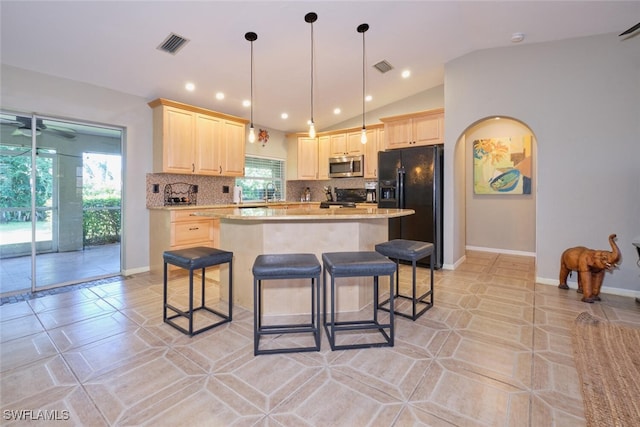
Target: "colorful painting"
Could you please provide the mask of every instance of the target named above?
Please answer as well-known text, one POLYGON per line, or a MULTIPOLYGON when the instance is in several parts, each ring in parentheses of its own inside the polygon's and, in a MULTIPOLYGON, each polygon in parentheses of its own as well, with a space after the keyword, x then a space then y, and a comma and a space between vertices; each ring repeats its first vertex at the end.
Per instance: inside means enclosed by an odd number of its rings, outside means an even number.
POLYGON ((532 162, 532 135, 525 135, 521 137, 510 137, 481 139, 473 141, 474 178, 474 194, 531 194, 532 162))

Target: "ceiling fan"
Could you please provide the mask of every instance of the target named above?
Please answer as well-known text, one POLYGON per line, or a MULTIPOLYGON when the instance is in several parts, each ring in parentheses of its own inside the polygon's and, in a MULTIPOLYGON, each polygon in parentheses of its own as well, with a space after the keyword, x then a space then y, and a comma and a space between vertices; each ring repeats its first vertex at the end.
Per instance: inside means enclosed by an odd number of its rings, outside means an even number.
MULTIPOLYGON (((11 126, 15 128, 11 136, 22 136, 31 137, 33 131, 31 117, 15 116, 15 119, 4 117, 0 117, 0 125, 5 126, 11 126)), ((68 139, 74 139, 76 136, 76 132, 74 129, 67 127, 49 124, 45 124, 43 119, 36 119, 36 135, 40 135, 44 132, 59 136, 68 139)))
POLYGON ((629 35, 640 29, 640 23, 638 23, 620 34, 618 35, 621 36, 629 35))

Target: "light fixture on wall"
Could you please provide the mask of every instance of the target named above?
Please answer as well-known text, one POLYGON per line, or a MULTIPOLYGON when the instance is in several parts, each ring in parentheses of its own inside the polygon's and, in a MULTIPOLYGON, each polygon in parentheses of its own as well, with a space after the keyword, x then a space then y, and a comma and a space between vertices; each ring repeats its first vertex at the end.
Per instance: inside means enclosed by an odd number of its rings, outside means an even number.
POLYGON ((357 32, 362 34, 363 49, 362 54, 362 120, 361 141, 362 145, 367 143, 367 139, 365 121, 365 33, 369 28, 369 24, 364 23, 357 26, 357 32))
POLYGON ((305 14, 305 22, 310 23, 311 27, 311 90, 311 106, 310 110, 311 114, 309 125, 309 138, 315 138, 316 136, 315 126, 313 116, 313 86, 314 64, 314 41, 313 24, 317 19, 317 14, 313 12, 305 14))
POLYGON ((256 139, 255 131, 253 121, 253 68, 254 70, 253 61, 254 56, 253 53, 253 43, 258 37, 255 32, 247 32, 245 35, 245 39, 251 43, 251 69, 250 76, 251 80, 250 99, 250 123, 249 134, 248 139, 249 143, 254 143, 256 139))

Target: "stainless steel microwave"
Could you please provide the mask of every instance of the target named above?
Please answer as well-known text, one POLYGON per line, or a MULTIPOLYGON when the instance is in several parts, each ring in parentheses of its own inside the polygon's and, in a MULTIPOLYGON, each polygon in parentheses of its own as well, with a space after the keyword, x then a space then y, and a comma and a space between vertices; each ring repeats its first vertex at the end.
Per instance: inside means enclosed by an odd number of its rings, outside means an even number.
POLYGON ((329 158, 329 178, 350 177, 364 177, 364 164, 363 155, 359 156, 349 156, 333 157, 329 158))

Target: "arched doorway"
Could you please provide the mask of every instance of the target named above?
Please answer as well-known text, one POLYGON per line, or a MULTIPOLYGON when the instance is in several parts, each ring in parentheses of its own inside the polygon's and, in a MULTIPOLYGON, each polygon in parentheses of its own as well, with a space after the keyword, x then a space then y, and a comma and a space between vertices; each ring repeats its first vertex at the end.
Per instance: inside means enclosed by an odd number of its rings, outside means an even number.
POLYGON ((531 256, 536 257, 536 222, 537 144, 532 130, 525 124, 515 119, 501 116, 484 118, 470 125, 464 132, 457 144, 463 144, 465 163, 465 249, 531 256), (498 185, 500 178, 509 175, 515 178, 510 188, 501 187, 509 191, 502 191, 498 185), (479 154, 483 147, 501 147, 493 156, 479 154))

